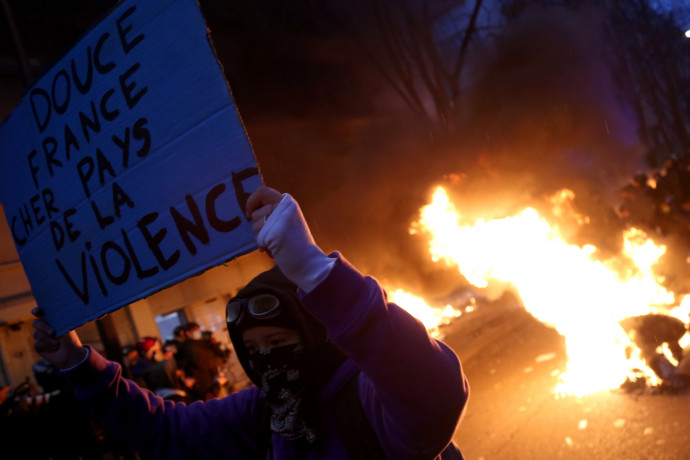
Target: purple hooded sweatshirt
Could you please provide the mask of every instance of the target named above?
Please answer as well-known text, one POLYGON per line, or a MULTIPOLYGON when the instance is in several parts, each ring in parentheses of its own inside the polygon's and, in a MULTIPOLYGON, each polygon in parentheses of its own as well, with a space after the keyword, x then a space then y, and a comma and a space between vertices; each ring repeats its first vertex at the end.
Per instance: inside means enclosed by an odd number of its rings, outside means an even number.
POLYGON ((460 421, 469 395, 469 387, 456 354, 444 344, 430 337, 422 324, 399 306, 387 301, 386 294, 373 278, 362 275, 339 254, 329 256, 338 259, 329 275, 310 293, 300 292, 301 303, 309 312, 326 326, 330 338, 349 358, 333 375, 317 396, 316 400, 320 415, 320 436, 314 444, 295 443, 276 435, 266 436, 261 417, 264 395, 254 386, 222 398, 187 405, 164 400, 123 377, 120 365, 107 360, 92 350, 86 361, 63 374, 74 388, 78 399, 88 404, 97 419, 146 458, 159 459, 308 459, 347 460, 348 453, 330 402, 349 379, 358 373, 358 391, 363 410, 388 459, 422 460, 463 458, 451 440, 460 421))

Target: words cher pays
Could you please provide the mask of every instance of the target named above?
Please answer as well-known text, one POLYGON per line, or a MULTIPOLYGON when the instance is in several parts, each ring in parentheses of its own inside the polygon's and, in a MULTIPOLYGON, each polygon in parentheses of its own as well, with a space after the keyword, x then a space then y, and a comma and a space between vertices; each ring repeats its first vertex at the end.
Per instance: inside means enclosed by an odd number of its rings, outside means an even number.
POLYGON ((101 22, 96 25, 28 91, 0 128, 0 197, 15 244, 38 305, 46 312, 46 318, 60 334, 256 248, 250 222, 243 216, 247 196, 261 184, 257 164, 224 76, 210 44, 206 26, 196 0, 124 1, 101 22))

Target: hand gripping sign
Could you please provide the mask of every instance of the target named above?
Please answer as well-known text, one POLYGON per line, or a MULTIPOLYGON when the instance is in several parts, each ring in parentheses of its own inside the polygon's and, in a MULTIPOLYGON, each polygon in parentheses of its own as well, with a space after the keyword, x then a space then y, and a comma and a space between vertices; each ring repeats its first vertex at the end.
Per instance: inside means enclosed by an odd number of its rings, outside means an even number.
POLYGON ((60 334, 256 248, 251 226, 243 214, 247 196, 262 183, 257 164, 228 87, 207 35, 207 29, 196 0, 123 1, 101 22, 96 25, 25 94, 24 98, 0 127, 0 197, 16 247, 38 305, 45 311, 47 319, 60 334))

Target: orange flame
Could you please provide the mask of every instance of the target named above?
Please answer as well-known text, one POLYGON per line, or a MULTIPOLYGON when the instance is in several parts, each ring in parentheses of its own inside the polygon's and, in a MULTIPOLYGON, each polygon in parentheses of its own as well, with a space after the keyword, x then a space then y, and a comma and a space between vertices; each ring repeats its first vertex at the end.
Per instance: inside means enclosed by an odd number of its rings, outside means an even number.
MULTIPOLYGON (((411 233, 429 233, 429 250, 433 260, 455 265, 463 276, 476 287, 483 288, 497 282, 513 284, 526 309, 538 320, 556 329, 565 339, 568 357, 567 370, 561 374, 556 393, 582 396, 602 390, 618 387, 635 368, 644 370, 652 384, 658 383, 658 379, 637 356, 626 357, 625 349, 631 349, 631 343, 618 322, 626 317, 656 312, 658 307, 675 304, 674 294, 664 289, 653 272, 653 266, 665 251, 665 247, 656 245, 640 230, 632 230, 625 234, 625 255, 604 261, 595 260, 596 248, 590 245, 582 247, 565 243, 557 226, 552 226, 531 207, 516 215, 488 221, 480 219, 472 225, 466 224, 442 187, 434 190, 432 203, 421 208, 419 221, 412 225, 411 233)), ((575 196, 561 190, 556 201, 575 196)))
POLYGON ((443 308, 434 308, 429 305, 420 297, 416 296, 401 289, 396 289, 390 296, 390 300, 403 308, 409 313, 423 323, 430 335, 437 338, 441 337, 440 327, 449 323, 455 318, 463 314, 459 311, 454 309, 451 305, 447 305, 443 308))

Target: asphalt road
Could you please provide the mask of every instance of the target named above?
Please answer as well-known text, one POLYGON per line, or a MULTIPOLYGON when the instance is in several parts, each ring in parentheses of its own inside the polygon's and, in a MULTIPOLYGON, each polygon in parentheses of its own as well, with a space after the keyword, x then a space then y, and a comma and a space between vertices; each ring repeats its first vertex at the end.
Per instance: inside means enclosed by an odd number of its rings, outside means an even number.
POLYGON ((463 420, 454 438, 468 460, 553 459, 612 459, 641 460, 690 459, 690 391, 679 394, 641 392, 631 393, 618 390, 605 391, 586 397, 556 397, 553 392, 557 382, 556 372, 565 370, 566 356, 563 338, 554 330, 538 322, 521 306, 513 302, 501 302, 491 304, 463 316, 444 329, 445 341, 460 357, 471 388, 470 400, 463 420))

